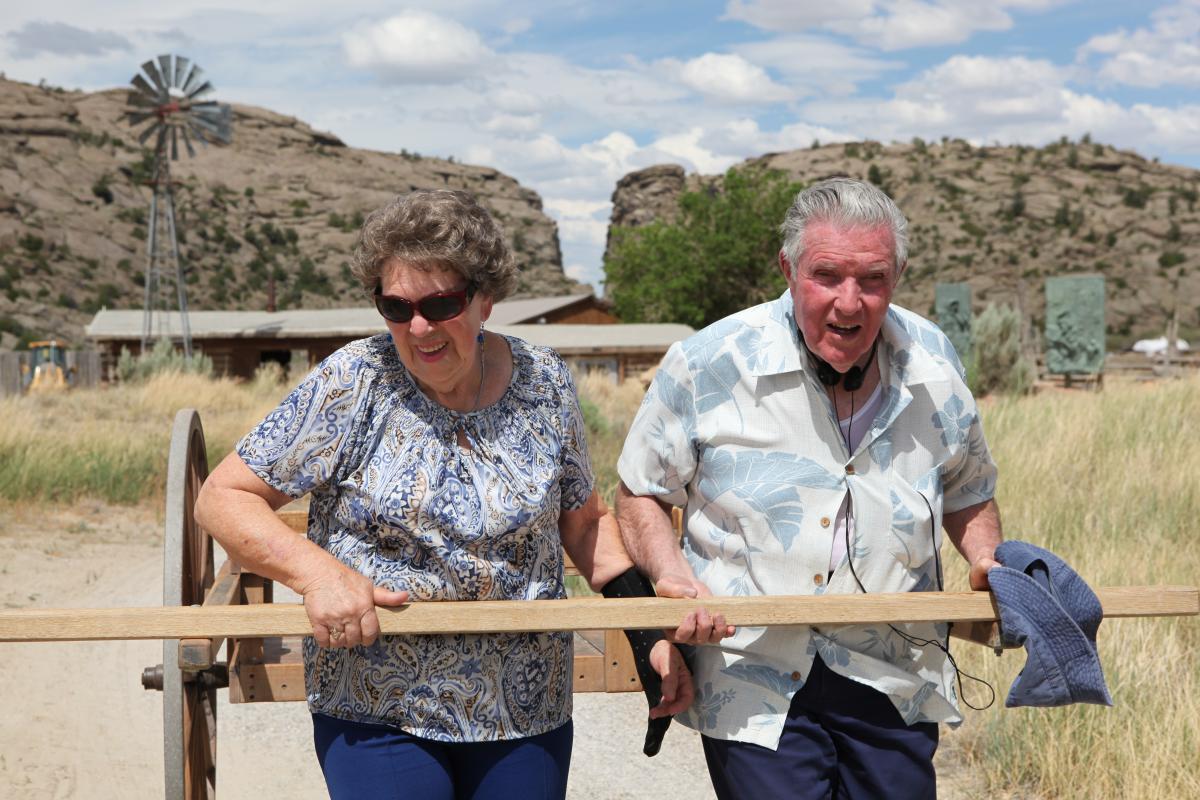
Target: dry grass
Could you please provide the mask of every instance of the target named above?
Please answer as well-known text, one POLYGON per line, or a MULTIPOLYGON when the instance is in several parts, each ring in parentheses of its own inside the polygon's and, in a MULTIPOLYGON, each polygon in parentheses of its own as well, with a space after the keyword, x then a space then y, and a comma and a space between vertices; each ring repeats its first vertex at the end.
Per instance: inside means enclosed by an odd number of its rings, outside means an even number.
POLYGON ((162 495, 171 423, 178 408, 193 407, 201 412, 211 464, 231 450, 236 440, 281 399, 285 387, 266 379, 239 384, 227 379, 214 380, 191 374, 165 373, 141 384, 130 384, 35 397, 8 397, 0 400, 0 498, 12 501, 29 499, 66 500, 87 495, 116 503, 132 503, 162 495))
POLYGON ((597 488, 611 507, 619 479, 616 466, 625 437, 644 396, 644 390, 637 380, 627 380, 618 385, 607 375, 598 371, 592 371, 576 377, 577 387, 589 429, 589 450, 596 477, 597 488))
MULTIPOLYGON (((1195 543, 1200 510, 1200 379, 1150 385, 1116 384, 1099 393, 1059 393, 993 403, 983 410, 988 437, 1000 468, 999 498, 1007 538, 1020 538, 1048 548, 1072 564, 1092 585, 1200 584, 1200 550, 1195 543)), ((1200 797, 1200 623, 1194 618, 1116 620, 1102 624, 1098 641, 1101 658, 1115 707, 1075 706, 1057 709, 1003 709, 1007 689, 1024 663, 1024 652, 1009 652, 999 659, 981 648, 960 648, 960 666, 997 686, 998 704, 984 713, 969 712, 964 735, 968 756, 994 789, 1055 798, 1131 798, 1200 797)), ((965 588, 965 572, 959 559, 953 559, 951 583, 965 588)))

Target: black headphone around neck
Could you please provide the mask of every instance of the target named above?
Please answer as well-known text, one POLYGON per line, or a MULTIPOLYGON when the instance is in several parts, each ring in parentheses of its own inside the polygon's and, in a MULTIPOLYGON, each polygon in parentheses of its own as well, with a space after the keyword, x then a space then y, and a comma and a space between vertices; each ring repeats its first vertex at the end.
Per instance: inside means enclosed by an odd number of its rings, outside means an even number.
POLYGON ((801 341, 808 354, 815 364, 818 378, 823 385, 833 387, 840 385, 847 391, 854 392, 861 388, 866 379, 867 373, 874 358, 878 342, 878 336, 873 343, 865 367, 854 365, 844 373, 840 373, 831 365, 809 349, 801 333, 801 341))

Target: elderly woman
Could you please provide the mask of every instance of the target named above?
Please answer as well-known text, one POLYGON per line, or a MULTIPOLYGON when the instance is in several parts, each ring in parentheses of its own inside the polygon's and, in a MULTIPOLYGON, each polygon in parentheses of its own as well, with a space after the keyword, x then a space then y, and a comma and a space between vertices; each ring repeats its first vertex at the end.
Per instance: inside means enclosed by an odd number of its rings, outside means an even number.
MULTIPOLYGON (((572 642, 570 633, 380 637, 375 608, 412 601, 563 598, 563 548, 594 586, 600 586, 629 567, 614 520, 593 488, 584 427, 570 371, 554 352, 483 329, 494 303, 512 292, 517 274, 501 232, 486 211, 464 192, 421 191, 396 198, 366 219, 355 255, 354 273, 372 296, 389 332, 352 343, 331 355, 239 444, 204 483, 196 517, 240 564, 301 593, 314 633, 304 644, 306 687, 318 756, 331 797, 547 798, 564 796, 572 741, 571 712, 572 642), (307 539, 296 536, 277 520, 272 510, 305 494, 312 495, 307 539)), ((656 669, 681 673, 677 653, 658 650, 656 669)), ((689 682, 660 713, 675 713, 691 702, 689 682)))

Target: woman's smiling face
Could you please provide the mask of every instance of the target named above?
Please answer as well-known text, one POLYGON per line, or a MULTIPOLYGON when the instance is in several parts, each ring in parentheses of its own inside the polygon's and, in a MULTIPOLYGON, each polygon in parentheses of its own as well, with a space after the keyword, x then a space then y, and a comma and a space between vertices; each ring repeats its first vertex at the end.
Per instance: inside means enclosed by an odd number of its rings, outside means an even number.
MULTIPOLYGON (((470 402, 478 390, 480 380, 478 335, 484 321, 489 317, 493 304, 491 298, 477 293, 459 316, 439 322, 428 321, 416 310, 408 323, 385 322, 392 336, 399 358, 423 390, 444 406, 457 407, 470 402)), ((397 259, 391 259, 385 265, 381 281, 381 293, 386 296, 405 298, 414 303, 432 294, 463 290, 468 280, 453 270, 419 266, 397 259)))

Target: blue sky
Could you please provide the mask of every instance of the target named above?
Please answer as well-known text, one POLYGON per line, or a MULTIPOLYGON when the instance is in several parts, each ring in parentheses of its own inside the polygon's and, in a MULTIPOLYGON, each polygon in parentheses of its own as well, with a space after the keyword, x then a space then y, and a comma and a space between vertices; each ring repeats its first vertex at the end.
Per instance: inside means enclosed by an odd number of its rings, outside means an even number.
POLYGON ((765 152, 867 137, 885 142, 956 135, 978 143, 1041 143, 1083 135, 1174 163, 1200 167, 1200 0, 1155 3, 1102 0, 714 0, 708 2, 469 0, 403 3, 368 0, 264 0, 249 11, 206 0, 151 4, 131 0, 50 0, 7 11, 0 23, 0 67, 10 78, 88 89, 125 85, 143 60, 164 51, 187 55, 205 67, 221 98, 290 113, 359 147, 437 155, 496 167, 538 191, 560 227, 566 271, 598 285, 612 190, 622 174, 651 164, 673 162, 707 174, 765 152))

